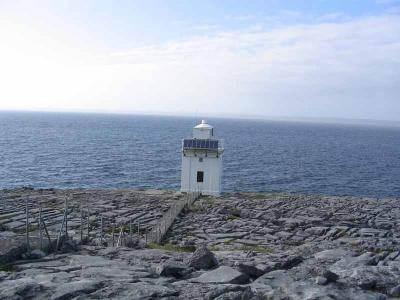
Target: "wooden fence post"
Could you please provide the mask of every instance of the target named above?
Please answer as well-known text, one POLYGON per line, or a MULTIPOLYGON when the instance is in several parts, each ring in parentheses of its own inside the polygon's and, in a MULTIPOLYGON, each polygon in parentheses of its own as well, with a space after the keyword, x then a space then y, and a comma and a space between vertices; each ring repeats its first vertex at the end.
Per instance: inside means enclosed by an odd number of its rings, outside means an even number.
POLYGON ((80 206, 80 238, 82 244, 83 242, 83 212, 82 203, 80 206))
POLYGON ((130 218, 129 229, 130 237, 132 240, 133 235, 132 218, 130 218))
POLYGON ((122 235, 123 229, 123 223, 120 227, 120 230, 117 242, 117 246, 118 248, 121 244, 122 235))
POLYGON ((39 232, 40 246, 40 250, 43 251, 43 238, 42 221, 42 208, 40 204, 39 211, 39 232))
POLYGON ((51 239, 49 234, 44 220, 42 219, 41 221, 47 237, 48 241, 48 246, 50 250, 51 244, 51 239))
POLYGON ((101 215, 101 223, 100 228, 101 226, 100 232, 101 230, 100 234, 100 237, 101 245, 103 245, 103 215, 101 215))
POLYGON ((116 246, 115 245, 114 234, 114 227, 115 225, 113 221, 112 226, 112 247, 116 246))
POLYGON ((90 212, 88 207, 87 212, 87 236, 89 242, 90 228, 90 212))
POLYGON ((30 253, 30 248, 29 231, 29 214, 28 201, 28 197, 25 201, 26 211, 26 240, 27 252, 30 253))
POLYGON ((66 215, 64 211, 64 216, 62 222, 59 232, 56 245, 56 249, 55 251, 57 252, 59 245, 63 230, 64 226, 65 218, 66 215))
POLYGON ((67 240, 68 237, 68 196, 66 196, 65 199, 65 236, 67 240))

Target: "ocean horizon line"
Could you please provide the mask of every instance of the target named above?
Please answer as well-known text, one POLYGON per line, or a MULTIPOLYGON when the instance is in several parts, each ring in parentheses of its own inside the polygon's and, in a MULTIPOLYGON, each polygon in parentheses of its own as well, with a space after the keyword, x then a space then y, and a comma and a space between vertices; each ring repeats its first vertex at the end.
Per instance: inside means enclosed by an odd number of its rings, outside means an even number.
POLYGON ((161 117, 168 117, 191 118, 198 120, 206 118, 217 119, 247 120, 252 121, 279 122, 304 123, 342 125, 369 126, 389 127, 394 128, 400 127, 400 121, 392 120, 362 119, 346 118, 324 117, 320 118, 314 117, 303 117, 281 116, 250 115, 207 113, 202 114, 198 113, 182 112, 184 113, 174 112, 159 112, 137 111, 107 111, 85 110, 63 110, 29 109, 25 110, 15 109, 0 109, 0 113, 38 113, 61 114, 93 115, 127 116, 138 116, 161 117))

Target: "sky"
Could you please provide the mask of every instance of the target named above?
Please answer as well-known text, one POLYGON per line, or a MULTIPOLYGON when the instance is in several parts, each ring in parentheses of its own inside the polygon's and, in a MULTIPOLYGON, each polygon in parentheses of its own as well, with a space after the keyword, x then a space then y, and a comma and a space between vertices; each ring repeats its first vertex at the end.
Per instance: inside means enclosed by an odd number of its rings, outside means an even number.
POLYGON ((270 0, 258 1, 211 0, 193 1, 188 0, 96 1, 39 1, 0 0, 0 110, 27 110, 173 114, 210 116, 214 115, 299 118, 340 118, 400 121, 400 0, 270 0))

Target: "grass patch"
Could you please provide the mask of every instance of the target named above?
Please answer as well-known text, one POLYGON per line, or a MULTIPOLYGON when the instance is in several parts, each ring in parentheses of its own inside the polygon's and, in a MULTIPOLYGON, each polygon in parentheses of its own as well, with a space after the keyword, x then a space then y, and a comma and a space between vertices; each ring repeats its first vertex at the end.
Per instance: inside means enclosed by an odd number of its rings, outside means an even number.
POLYGON ((237 208, 234 208, 230 209, 230 214, 234 216, 239 217, 241 216, 241 210, 237 208))
POLYGON ((181 247, 176 245, 170 244, 162 244, 164 245, 153 243, 148 243, 146 246, 146 248, 152 249, 156 249, 168 251, 177 252, 193 252, 197 249, 196 248, 195 246, 191 246, 181 247))
MULTIPOLYGON (((38 230, 38 225, 34 224, 30 224, 28 227, 28 232, 32 232, 38 230)), ((17 230, 15 230, 16 232, 21 233, 26 232, 26 226, 24 226, 22 227, 17 230)), ((1 225, 0 228, 1 230, 1 225)))
POLYGON ((256 194, 251 196, 252 199, 257 200, 266 200, 267 198, 268 197, 264 194, 260 194, 258 193, 256 194))
POLYGON ((192 205, 191 210, 194 213, 203 213, 207 212, 208 209, 218 206, 218 204, 214 198, 209 197, 207 198, 203 198, 198 201, 192 205))
POLYGON ((15 271, 15 267, 13 265, 9 264, 5 265, 0 265, 0 271, 9 272, 13 272, 15 271))
POLYGON ((207 248, 211 251, 220 251, 221 250, 220 247, 217 246, 217 245, 213 245, 207 248))
POLYGON ((233 243, 231 242, 233 242, 237 239, 230 239, 223 242, 224 245, 229 245, 233 243))
POLYGON ((250 197, 251 200, 263 200, 267 201, 284 200, 291 200, 288 195, 286 195, 282 193, 255 193, 257 194, 252 194, 250 197))
POLYGON ((203 198, 203 203, 206 205, 213 207, 217 206, 216 200, 213 198, 205 198, 204 200, 203 198))
POLYGON ((260 246, 256 246, 244 245, 238 250, 247 251, 252 251, 267 254, 268 254, 275 252, 271 249, 260 246))
POLYGON ((194 213, 199 213, 204 212, 204 209, 197 203, 196 203, 192 205, 191 210, 194 213))
POLYGON ((226 219, 231 221, 241 218, 235 215, 231 214, 227 216, 226 219))
POLYGON ((28 227, 28 231, 34 231, 38 229, 38 225, 34 224, 30 224, 28 227))

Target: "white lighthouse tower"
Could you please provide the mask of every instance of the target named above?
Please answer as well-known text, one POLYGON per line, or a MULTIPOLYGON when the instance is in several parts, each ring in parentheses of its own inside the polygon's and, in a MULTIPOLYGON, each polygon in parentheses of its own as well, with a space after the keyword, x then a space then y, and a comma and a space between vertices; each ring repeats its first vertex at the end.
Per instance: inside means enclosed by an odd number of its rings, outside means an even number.
POLYGON ((193 128, 193 137, 190 139, 184 139, 182 145, 182 162, 181 185, 181 192, 200 192, 204 195, 214 195, 218 196, 221 192, 222 162, 222 156, 224 151, 222 143, 224 141, 214 138, 214 128, 203 119, 201 123, 193 128))

